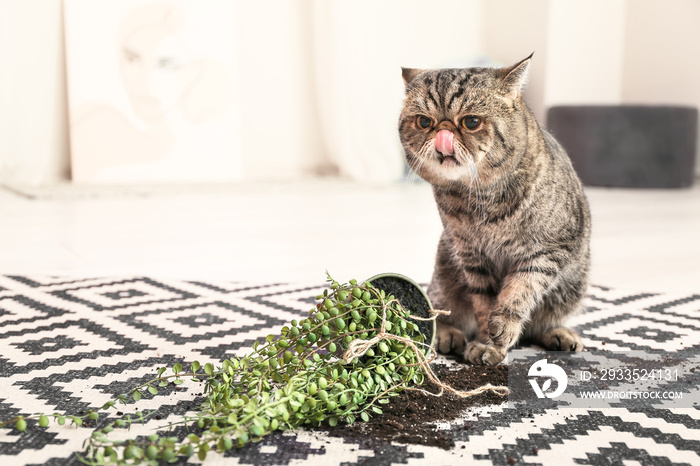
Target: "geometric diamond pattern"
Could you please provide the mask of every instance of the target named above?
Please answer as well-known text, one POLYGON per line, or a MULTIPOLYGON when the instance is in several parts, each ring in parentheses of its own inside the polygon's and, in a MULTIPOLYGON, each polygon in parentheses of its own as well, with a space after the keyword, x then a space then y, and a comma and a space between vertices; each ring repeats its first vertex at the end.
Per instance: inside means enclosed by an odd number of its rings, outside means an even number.
POLYGON ((586 343, 587 339, 596 343, 587 345, 613 351, 630 349, 651 351, 700 350, 700 295, 695 294, 676 297, 671 295, 642 293, 628 293, 618 290, 612 290, 605 288, 591 287, 588 300, 589 306, 587 312, 571 319, 570 324, 575 325, 586 343))
POLYGON ((53 291, 53 294, 65 300, 83 304, 97 311, 111 310, 145 304, 178 301, 196 296, 188 291, 183 291, 147 278, 139 278, 106 283, 102 283, 89 286, 80 286, 53 291))
POLYGON ((253 311, 247 310, 237 305, 224 302, 217 301, 201 304, 194 304, 186 306, 155 309, 120 315, 118 319, 152 335, 161 337, 178 344, 183 344, 189 342, 207 341, 213 338, 225 336, 236 332, 245 332, 255 329, 268 328, 270 324, 276 324, 283 325, 286 321, 278 320, 273 321, 265 316, 253 311))
MULTIPOLYGON (((82 412, 102 405, 113 396, 153 376, 159 366, 195 360, 218 363, 225 357, 246 352, 253 342, 279 330, 286 323, 307 314, 323 284, 240 283, 162 280, 145 277, 88 278, 0 276, 0 420, 35 412, 82 412)), ((700 410, 647 407, 554 410, 531 405, 530 409, 504 403, 464 414, 474 419, 470 429, 447 430, 456 445, 450 450, 369 439, 343 439, 329 436, 322 430, 301 430, 271 434, 259 442, 212 457, 228 464, 447 464, 700 464, 700 410)), ((587 347, 620 351, 637 350, 666 352, 700 348, 700 294, 667 294, 635 292, 590 286, 586 310, 568 322, 579 331, 587 347)), ((8 465, 35 464, 79 464, 76 454, 92 430, 52 424, 46 429, 0 430, 0 459, 8 465)), ((193 411, 202 400, 200 387, 188 381, 175 392, 171 386, 155 397, 146 394, 139 404, 121 408, 126 414, 137 408, 158 410, 145 425, 134 426, 130 435, 147 435, 173 417, 193 411)), ((106 412, 97 422, 98 427, 108 422, 106 412)), ((183 428, 176 428, 172 435, 185 435, 183 428)))

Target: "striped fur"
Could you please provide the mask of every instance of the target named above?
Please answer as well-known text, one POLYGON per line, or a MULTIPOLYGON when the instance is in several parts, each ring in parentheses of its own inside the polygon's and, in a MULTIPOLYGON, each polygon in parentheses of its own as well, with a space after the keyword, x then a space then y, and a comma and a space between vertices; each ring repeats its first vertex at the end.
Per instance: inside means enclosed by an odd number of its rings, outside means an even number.
POLYGON ((499 69, 483 68, 428 70, 403 69, 407 97, 399 122, 400 138, 412 170, 431 184, 444 229, 439 243, 434 273, 428 292, 436 307, 451 310, 453 314, 439 320, 437 345, 440 352, 462 354, 465 360, 479 364, 497 364, 518 340, 531 340, 550 350, 582 350, 581 338, 563 326, 565 319, 578 309, 586 289, 589 264, 590 213, 582 187, 564 150, 537 122, 522 98, 521 91, 530 61, 530 57, 511 67, 499 69), (454 132, 454 159, 442 156, 435 148, 435 136, 441 128, 454 132), (464 116, 478 116, 482 123, 474 131, 459 124, 464 116), (419 115, 429 117, 433 124, 424 130, 416 123, 419 115))

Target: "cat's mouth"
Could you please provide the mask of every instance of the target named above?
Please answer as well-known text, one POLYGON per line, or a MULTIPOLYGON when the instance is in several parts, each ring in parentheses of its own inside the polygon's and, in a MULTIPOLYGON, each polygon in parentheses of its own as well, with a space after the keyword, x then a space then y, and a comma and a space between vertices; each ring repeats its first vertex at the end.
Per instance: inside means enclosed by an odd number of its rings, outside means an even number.
POLYGON ((443 166, 457 166, 461 165, 459 161, 454 156, 450 155, 443 155, 438 152, 437 156, 438 158, 439 163, 443 166))

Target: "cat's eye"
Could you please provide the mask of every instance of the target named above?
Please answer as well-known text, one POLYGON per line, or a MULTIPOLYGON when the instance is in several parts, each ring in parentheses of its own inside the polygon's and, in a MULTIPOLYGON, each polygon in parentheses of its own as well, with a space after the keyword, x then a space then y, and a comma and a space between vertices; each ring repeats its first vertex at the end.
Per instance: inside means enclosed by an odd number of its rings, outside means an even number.
POLYGON ((462 126, 467 129, 470 130, 475 130, 481 125, 482 119, 476 116, 465 116, 461 121, 462 126))
POLYGON ((419 115, 416 120, 416 124, 417 124, 419 128, 426 129, 432 126, 432 120, 428 117, 421 115, 419 115))

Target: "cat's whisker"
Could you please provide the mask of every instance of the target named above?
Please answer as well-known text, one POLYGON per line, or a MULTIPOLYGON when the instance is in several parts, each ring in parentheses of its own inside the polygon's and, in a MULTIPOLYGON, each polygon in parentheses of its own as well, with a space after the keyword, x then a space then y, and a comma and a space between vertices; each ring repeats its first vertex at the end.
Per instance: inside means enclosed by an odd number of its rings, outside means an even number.
POLYGON ((431 140, 426 140, 426 141, 417 153, 416 158, 418 162, 415 168, 413 168, 418 175, 422 175, 424 166, 426 166, 428 160, 430 156, 428 153, 432 148, 432 144, 431 140))
POLYGON ((479 174, 478 167, 474 161, 470 159, 469 164, 473 174, 472 176, 474 180, 476 187, 477 213, 477 215, 481 214, 482 219, 486 221, 486 207, 484 204, 481 181, 479 174))

